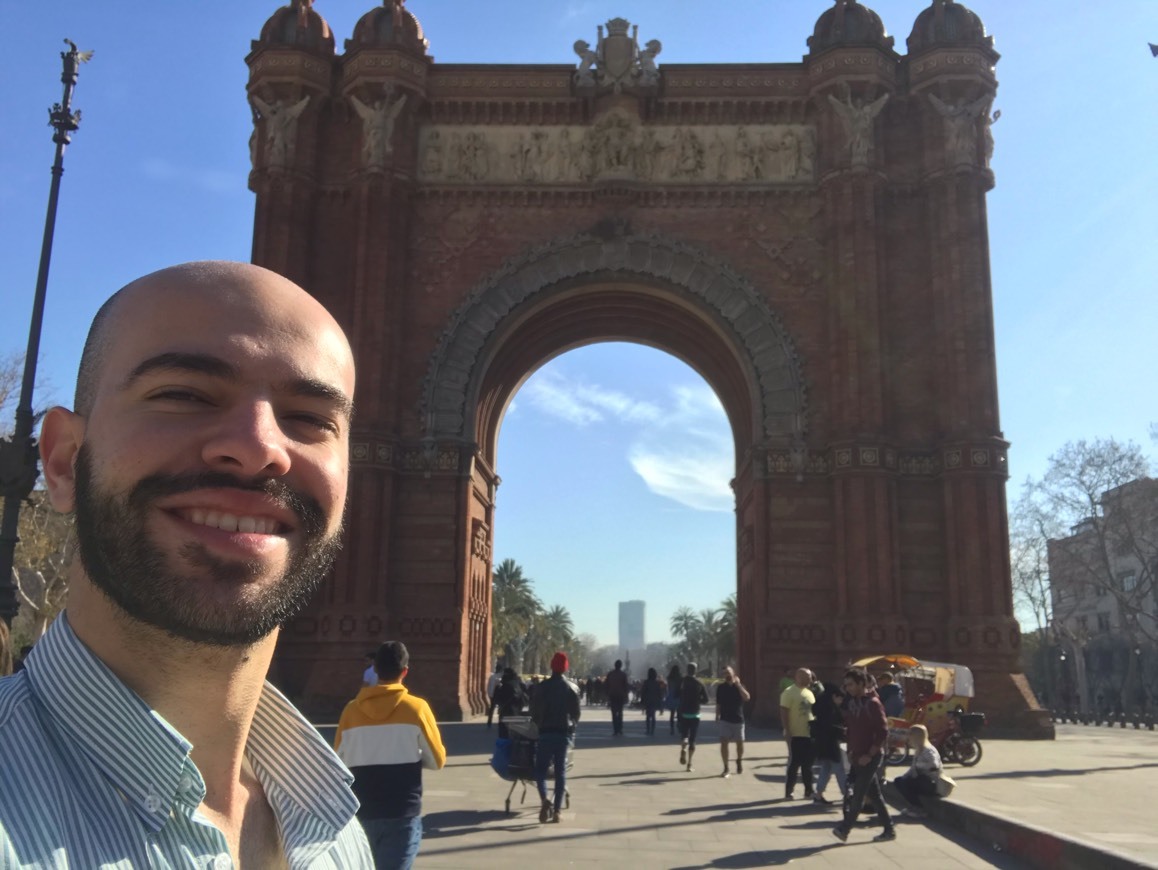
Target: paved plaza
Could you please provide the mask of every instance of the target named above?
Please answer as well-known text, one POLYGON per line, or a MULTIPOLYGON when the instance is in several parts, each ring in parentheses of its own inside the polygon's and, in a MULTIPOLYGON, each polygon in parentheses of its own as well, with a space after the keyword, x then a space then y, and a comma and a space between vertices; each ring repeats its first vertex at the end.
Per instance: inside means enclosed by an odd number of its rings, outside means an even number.
MULTIPOLYGON (((973 769, 947 768, 960 784, 952 799, 959 805, 1024 825, 983 840, 963 833, 960 820, 898 821, 898 841, 882 845, 870 842, 878 827, 857 828, 844 845, 830 835, 839 813, 801 800, 783 801, 785 747, 775 731, 750 728, 744 774, 723 778, 714 722, 705 720, 694 772, 684 772, 678 764, 678 745, 663 723, 656 737, 646 737, 641 715, 629 713, 623 738, 612 738, 609 716, 605 708, 584 708, 569 788, 573 801, 561 824, 540 825, 533 784, 521 805, 522 784, 514 791, 511 815, 503 810, 509 786, 488 767, 496 732, 478 723, 449 723, 441 726, 450 755, 445 771, 426 774, 426 833, 418 868, 487 868, 554 865, 647 868, 745 868, 788 864, 815 867, 895 868, 1028 867, 1000 846, 1030 831, 1047 844, 1033 848, 1049 853, 1054 830, 1102 850, 1092 867, 1158 861, 1158 837, 1154 830, 1151 792, 1158 761, 1158 732, 1060 725, 1056 742, 984 741, 985 758, 973 769)), ((1035 862, 1039 867, 1067 865, 1048 856, 1035 862)))

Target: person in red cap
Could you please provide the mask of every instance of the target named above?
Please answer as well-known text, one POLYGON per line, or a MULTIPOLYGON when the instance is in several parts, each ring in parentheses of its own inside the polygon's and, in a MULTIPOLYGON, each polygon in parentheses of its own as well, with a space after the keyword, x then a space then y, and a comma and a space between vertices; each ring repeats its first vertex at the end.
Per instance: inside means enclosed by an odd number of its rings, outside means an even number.
POLYGON ((553 656, 550 665, 552 675, 537 688, 531 704, 531 716, 538 728, 539 737, 536 750, 535 769, 537 785, 541 799, 540 822, 561 822, 561 811, 566 793, 566 772, 568 751, 573 745, 576 725, 580 718, 580 703, 577 687, 563 676, 570 666, 565 652, 559 651, 553 656), (553 762, 555 772, 553 804, 547 797, 546 776, 553 762))

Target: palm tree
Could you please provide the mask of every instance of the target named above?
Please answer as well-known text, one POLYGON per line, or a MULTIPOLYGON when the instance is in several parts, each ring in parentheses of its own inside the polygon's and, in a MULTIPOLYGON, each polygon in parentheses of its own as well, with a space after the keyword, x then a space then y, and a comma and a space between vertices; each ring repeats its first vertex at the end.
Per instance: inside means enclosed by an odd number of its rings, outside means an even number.
POLYGON ((493 572, 492 593, 492 653, 495 658, 506 655, 509 666, 521 671, 529 634, 534 623, 536 614, 542 610, 542 605, 533 590, 533 581, 524 575, 522 568, 512 559, 507 558, 493 572))
POLYGON ((574 637, 574 630, 572 618, 566 608, 556 605, 545 611, 540 611, 535 614, 529 634, 528 651, 531 657, 532 671, 536 673, 542 673, 544 669, 544 662, 548 661, 554 652, 568 646, 574 637))
POLYGON ((696 615, 690 607, 685 606, 680 608, 671 616, 670 627, 673 637, 687 641, 694 632, 697 625, 697 620, 696 615))
POLYGON ((572 618, 565 607, 556 605, 550 608, 543 616, 547 636, 551 639, 553 646, 557 649, 565 647, 570 644, 574 636, 574 627, 572 618))
POLYGON ((720 610, 709 608, 701 610, 697 616, 698 644, 708 666, 707 673, 715 675, 715 671, 710 667, 714 657, 718 668, 722 625, 719 618, 720 610))
POLYGON ((720 617, 719 652, 725 659, 732 660, 736 656, 737 642, 737 627, 738 623, 736 594, 732 593, 721 602, 720 617))

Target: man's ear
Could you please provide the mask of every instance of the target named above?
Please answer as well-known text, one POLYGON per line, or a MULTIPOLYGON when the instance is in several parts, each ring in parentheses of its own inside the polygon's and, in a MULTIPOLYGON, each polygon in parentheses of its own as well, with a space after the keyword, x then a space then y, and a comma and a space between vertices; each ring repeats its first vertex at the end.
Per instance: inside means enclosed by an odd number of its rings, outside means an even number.
POLYGON ((83 442, 85 427, 85 418, 61 407, 54 407, 48 411, 43 421, 39 441, 39 448, 46 489, 53 508, 62 513, 71 513, 75 508, 75 464, 78 450, 83 442))

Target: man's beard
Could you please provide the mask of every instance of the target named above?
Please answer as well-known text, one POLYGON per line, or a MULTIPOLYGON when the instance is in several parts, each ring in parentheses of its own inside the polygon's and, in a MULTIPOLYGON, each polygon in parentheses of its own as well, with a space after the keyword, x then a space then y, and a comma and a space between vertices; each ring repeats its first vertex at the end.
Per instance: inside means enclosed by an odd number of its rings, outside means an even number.
POLYGON ((76 459, 76 528, 80 557, 86 573, 95 586, 132 618, 180 638, 202 644, 233 646, 253 644, 298 613, 307 603, 327 573, 341 547, 341 529, 326 537, 324 512, 316 499, 294 490, 282 481, 268 480, 246 482, 226 473, 210 472, 182 475, 154 474, 139 481, 123 498, 102 489, 93 476, 92 459, 86 444, 81 446, 76 459), (265 587, 252 587, 248 596, 238 596, 226 610, 204 591, 207 586, 247 585, 261 575, 264 566, 259 561, 228 561, 215 556, 201 543, 190 542, 168 557, 150 537, 146 526, 153 503, 159 498, 204 488, 233 489, 264 493, 296 516, 300 543, 291 553, 280 578, 265 587), (178 565, 183 561, 198 573, 182 574, 178 565))

